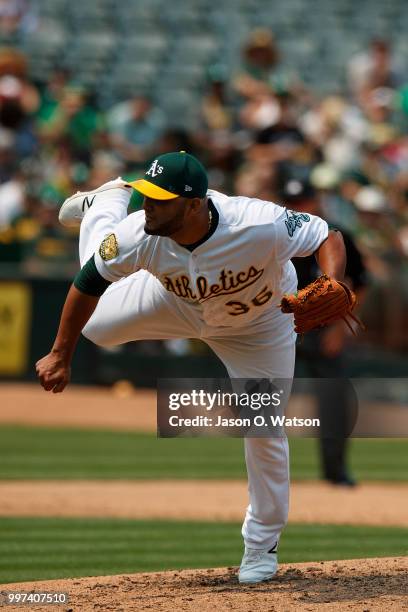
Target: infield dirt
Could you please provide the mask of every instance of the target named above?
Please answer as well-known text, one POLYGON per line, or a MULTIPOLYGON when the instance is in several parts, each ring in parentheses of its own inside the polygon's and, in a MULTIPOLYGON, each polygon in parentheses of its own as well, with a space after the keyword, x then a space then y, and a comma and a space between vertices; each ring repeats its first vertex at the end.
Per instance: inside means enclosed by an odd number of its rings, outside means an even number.
MULTIPOLYGON (((0 516, 98 517, 108 518, 196 520, 217 521, 241 521, 248 501, 247 486, 245 481, 214 480, 208 481, 204 480, 96 481, 0 481, 0 516)), ((407 527, 408 485, 404 483, 365 483, 353 489, 333 486, 318 482, 294 482, 291 487, 290 522, 407 527), (378 503, 378 499, 386 499, 388 503, 378 503)))

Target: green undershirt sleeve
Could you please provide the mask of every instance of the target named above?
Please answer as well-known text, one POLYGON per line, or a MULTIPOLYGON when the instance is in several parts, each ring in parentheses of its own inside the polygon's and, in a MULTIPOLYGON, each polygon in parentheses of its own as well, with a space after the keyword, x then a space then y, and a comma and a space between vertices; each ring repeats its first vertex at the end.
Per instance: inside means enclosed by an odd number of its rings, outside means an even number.
POLYGON ((96 268, 94 256, 92 256, 75 277, 73 283, 76 288, 82 293, 93 296, 101 296, 111 283, 101 276, 96 268))

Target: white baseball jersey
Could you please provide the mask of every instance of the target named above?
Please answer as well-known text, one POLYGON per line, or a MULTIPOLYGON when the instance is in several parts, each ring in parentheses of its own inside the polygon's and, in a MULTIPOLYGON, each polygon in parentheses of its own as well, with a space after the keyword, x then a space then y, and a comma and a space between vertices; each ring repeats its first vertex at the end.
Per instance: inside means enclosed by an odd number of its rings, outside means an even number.
POLYGON ((275 313, 283 293, 295 291, 297 284, 296 273, 290 258, 298 256, 306 256, 312 254, 328 236, 328 227, 325 221, 317 216, 295 212, 270 202, 242 197, 230 197, 209 189, 208 195, 219 214, 218 226, 213 234, 191 252, 168 237, 148 235, 144 231, 145 218, 144 211, 133 213, 121 221, 115 228, 117 255, 110 259, 103 259, 98 250, 95 255, 96 268, 106 280, 114 282, 141 269, 148 271, 161 281, 163 286, 183 300, 201 305, 204 321, 211 326, 236 327, 246 325, 267 312, 275 313))

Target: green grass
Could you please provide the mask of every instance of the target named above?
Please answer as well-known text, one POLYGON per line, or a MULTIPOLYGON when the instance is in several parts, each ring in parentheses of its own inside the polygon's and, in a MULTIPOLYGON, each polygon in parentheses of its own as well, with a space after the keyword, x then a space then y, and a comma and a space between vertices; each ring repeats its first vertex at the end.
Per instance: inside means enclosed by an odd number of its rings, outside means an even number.
MULTIPOLYGON (((106 575, 172 569, 229 566, 239 564, 242 548, 239 523, 220 523, 161 521, 146 521, 86 519, 0 518, 0 583, 92 575, 106 575)), ((408 553, 407 542, 408 530, 389 528, 319 525, 301 525, 293 524, 287 528, 281 542, 280 562, 318 561, 322 560, 379 556, 398 556, 408 553)))
MULTIPOLYGON (((212 439, 197 438, 169 439, 158 439, 153 435, 127 432, 95 431, 4 426, 0 428, 0 479, 119 479, 178 478, 182 479, 221 478, 242 479, 246 477, 242 448, 243 440, 226 438, 212 439)), ((408 469, 408 439, 355 439, 350 442, 352 471, 360 480, 372 480, 403 481, 407 479, 408 469)), ((318 477, 317 441, 313 439, 291 439, 291 479, 312 479, 318 477)))

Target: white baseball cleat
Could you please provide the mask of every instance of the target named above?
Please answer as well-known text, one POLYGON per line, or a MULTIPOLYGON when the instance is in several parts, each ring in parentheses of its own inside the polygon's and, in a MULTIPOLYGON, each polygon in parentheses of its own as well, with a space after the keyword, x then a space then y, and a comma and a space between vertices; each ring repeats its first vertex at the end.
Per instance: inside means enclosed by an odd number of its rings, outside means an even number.
POLYGON ((98 193, 100 193, 112 189, 120 188, 128 191, 133 189, 120 176, 118 178, 105 183, 96 189, 91 191, 78 192, 65 200, 60 209, 59 214, 59 221, 63 226, 70 227, 74 227, 79 225, 88 209, 92 206, 98 193))
POLYGON ((243 556, 238 576, 239 582, 245 584, 254 584, 272 579, 275 575, 278 569, 277 550, 277 545, 276 543, 272 549, 253 549, 245 547, 245 552, 243 556))

